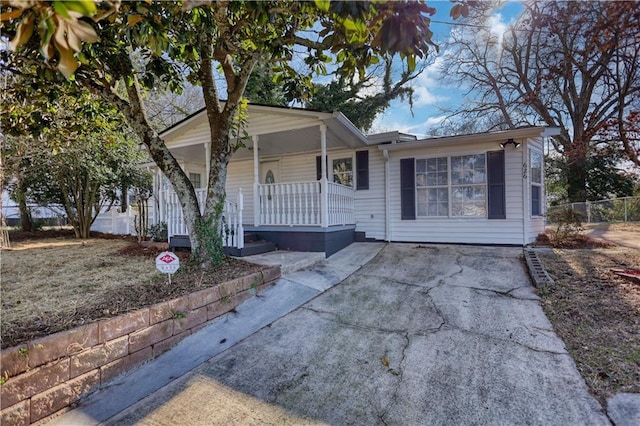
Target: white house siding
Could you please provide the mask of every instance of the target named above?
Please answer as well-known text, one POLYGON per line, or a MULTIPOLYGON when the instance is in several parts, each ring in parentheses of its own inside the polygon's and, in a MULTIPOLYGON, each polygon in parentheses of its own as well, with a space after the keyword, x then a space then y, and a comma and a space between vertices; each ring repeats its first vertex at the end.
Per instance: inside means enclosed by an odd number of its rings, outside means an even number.
MULTIPOLYGON (((365 232, 368 238, 385 239, 385 233, 384 159, 382 153, 375 147, 361 149, 369 151, 369 190, 355 190, 355 206, 356 230, 365 232)), ((242 188, 245 202, 243 220, 245 224, 254 224, 253 207, 253 160, 232 160, 229 165, 226 189, 228 198, 234 202, 238 188, 242 188)), ((280 161, 280 182, 304 182, 316 180, 316 156, 321 155, 319 151, 275 157, 264 157, 259 161, 280 161)), ((328 150, 329 168, 333 159, 342 158, 349 156, 354 157, 354 169, 355 167, 355 149, 328 150)))
POLYGON ((238 189, 242 189, 244 202, 243 219, 243 224, 253 224, 254 220, 253 205, 254 207, 253 194, 254 171, 253 164, 253 160, 243 160, 239 161, 231 161, 228 166, 227 173, 226 192, 228 201, 237 202, 238 194, 238 189))
POLYGON ((391 241, 492 244, 523 244, 523 213, 521 189, 522 181, 522 147, 517 150, 510 146, 505 149, 505 173, 506 219, 464 218, 422 218, 418 217, 414 220, 401 220, 400 179, 400 158, 426 158, 476 154, 499 150, 499 141, 469 145, 457 145, 390 152, 390 183, 391 241))
MULTIPOLYGON (((544 216, 531 216, 531 178, 529 170, 527 174, 525 193, 526 197, 526 202, 523 204, 526 206, 525 215, 528 221, 528 225, 526 228, 526 233, 527 243, 534 242, 537 236, 545 231, 545 223, 544 216)), ((525 155, 527 156, 525 160, 528 166, 529 164, 529 150, 536 150, 543 154, 543 140, 540 138, 535 138, 533 139, 529 139, 526 144, 527 148, 525 155)), ((542 213, 546 215, 546 204, 544 201, 546 198, 546 190, 543 178, 542 195, 542 213)), ((543 171, 544 169, 544 162, 543 164, 543 171)))

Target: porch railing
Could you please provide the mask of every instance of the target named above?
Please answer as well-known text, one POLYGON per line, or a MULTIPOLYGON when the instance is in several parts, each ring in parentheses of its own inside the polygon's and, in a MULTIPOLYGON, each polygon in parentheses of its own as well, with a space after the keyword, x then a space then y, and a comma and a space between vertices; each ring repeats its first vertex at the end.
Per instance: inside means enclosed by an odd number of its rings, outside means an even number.
MULTIPOLYGON (((321 181, 266 184, 257 185, 258 220, 260 225, 289 226, 322 226, 322 185, 321 181)), ((353 188, 335 183, 328 183, 327 198, 327 205, 328 225, 342 225, 355 223, 354 206, 354 195, 353 188)))
MULTIPOLYGON (((244 248, 244 234, 242 218, 243 202, 243 197, 242 190, 239 189, 237 197, 237 203, 229 200, 225 200, 219 228, 224 246, 229 247, 244 248)), ((167 229, 169 238, 175 235, 188 235, 188 230, 184 218, 182 208, 177 195, 173 190, 165 190, 163 193, 163 200, 162 204, 164 208, 161 214, 161 221, 167 222, 167 229)), ((206 189, 195 189, 200 211, 203 214, 206 200, 206 189)))
POLYGON ((328 182, 328 222, 329 226, 334 225, 343 225, 355 223, 354 192, 353 188, 332 182, 328 182))

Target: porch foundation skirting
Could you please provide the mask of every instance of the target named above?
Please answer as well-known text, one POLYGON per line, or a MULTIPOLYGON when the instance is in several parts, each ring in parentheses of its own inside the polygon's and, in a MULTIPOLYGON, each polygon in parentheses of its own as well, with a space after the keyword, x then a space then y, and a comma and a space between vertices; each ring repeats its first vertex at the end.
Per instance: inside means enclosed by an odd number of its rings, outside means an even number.
POLYGON ((260 238, 265 240, 274 242, 279 250, 283 250, 307 252, 325 252, 327 258, 355 241, 355 225, 346 225, 344 226, 333 226, 326 228, 310 226, 291 227, 287 226, 245 226, 245 232, 256 234, 260 238))

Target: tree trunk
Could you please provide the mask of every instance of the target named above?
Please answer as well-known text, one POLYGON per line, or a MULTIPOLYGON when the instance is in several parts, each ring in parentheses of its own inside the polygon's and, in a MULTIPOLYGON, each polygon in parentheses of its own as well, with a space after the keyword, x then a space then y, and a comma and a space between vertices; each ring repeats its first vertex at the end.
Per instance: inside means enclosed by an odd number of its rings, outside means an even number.
POLYGON ((21 230, 25 232, 31 232, 33 229, 33 224, 30 210, 27 204, 24 185, 22 177, 18 172, 17 177, 16 195, 19 208, 20 216, 21 230))
POLYGON ((588 141, 585 141, 584 135, 577 129, 575 129, 576 134, 573 141, 570 145, 565 147, 565 157, 567 160, 567 192, 570 203, 587 201, 587 192, 586 188, 587 182, 587 175, 586 164, 588 145, 588 141))

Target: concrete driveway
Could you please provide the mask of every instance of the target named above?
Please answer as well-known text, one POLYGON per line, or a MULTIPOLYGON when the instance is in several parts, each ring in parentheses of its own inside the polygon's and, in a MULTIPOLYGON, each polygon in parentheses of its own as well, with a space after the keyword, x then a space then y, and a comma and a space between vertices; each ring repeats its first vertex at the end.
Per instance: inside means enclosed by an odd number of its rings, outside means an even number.
POLYGON ((591 397, 570 356, 543 313, 521 260, 522 249, 512 248, 448 246, 424 246, 413 244, 389 244, 371 261, 347 279, 254 334, 110 420, 106 424, 174 425, 243 424, 393 424, 397 425, 526 424, 610 424, 598 403, 591 397))

